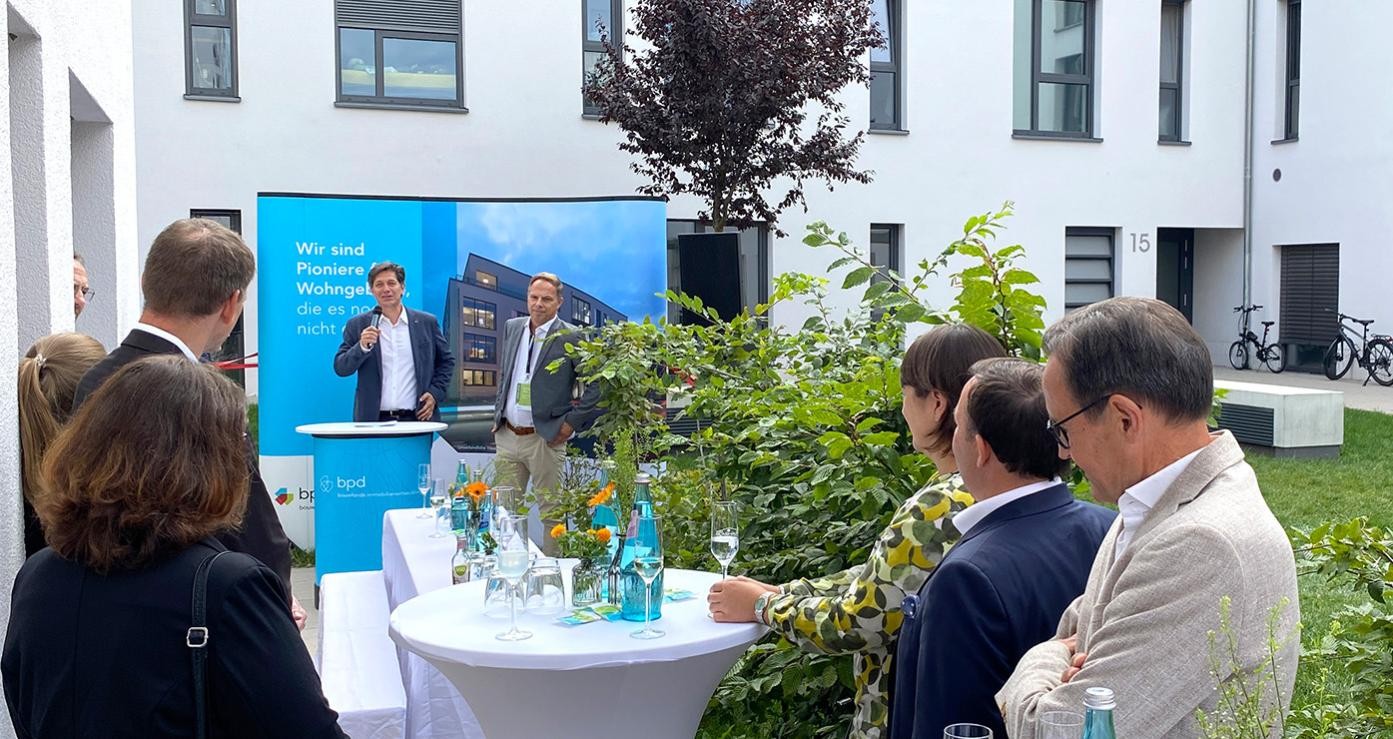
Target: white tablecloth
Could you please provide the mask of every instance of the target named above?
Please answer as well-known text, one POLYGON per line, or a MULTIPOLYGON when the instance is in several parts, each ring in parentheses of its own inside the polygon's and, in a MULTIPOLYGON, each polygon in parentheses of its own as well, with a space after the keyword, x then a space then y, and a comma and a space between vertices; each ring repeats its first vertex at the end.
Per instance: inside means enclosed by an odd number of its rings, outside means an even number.
MULTIPOLYGON (((419 510, 389 510, 384 517, 382 546, 383 554, 383 574, 386 584, 389 609, 395 609, 416 596, 451 586, 450 565, 455 549, 455 539, 451 536, 432 538, 434 519, 418 519, 419 510)), ((407 736, 413 739, 428 739, 432 737, 466 737, 470 739, 483 739, 484 735, 470 708, 453 685, 423 658, 399 647, 397 651, 407 700, 407 736)))
POLYGON ((763 634, 763 627, 752 624, 719 624, 707 618, 704 595, 719 574, 670 569, 665 575, 665 587, 691 590, 697 598, 663 605, 663 618, 653 623, 668 634, 656 640, 636 640, 629 635, 642 624, 624 621, 591 623, 573 627, 560 626, 553 616, 519 615, 519 627, 534 632, 534 638, 519 642, 502 642, 493 637, 508 627, 507 621, 485 617, 481 611, 483 583, 472 583, 428 593, 394 608, 389 631, 398 645, 426 659, 450 679, 468 701, 489 739, 582 736, 599 726, 607 739, 692 738, 714 688, 746 648, 763 634))
POLYGON ((328 573, 321 579, 319 645, 317 660, 323 691, 330 704, 339 714, 339 723, 346 734, 357 739, 400 739, 405 736, 406 700, 399 674, 397 649, 387 635, 389 609, 381 571, 328 573))

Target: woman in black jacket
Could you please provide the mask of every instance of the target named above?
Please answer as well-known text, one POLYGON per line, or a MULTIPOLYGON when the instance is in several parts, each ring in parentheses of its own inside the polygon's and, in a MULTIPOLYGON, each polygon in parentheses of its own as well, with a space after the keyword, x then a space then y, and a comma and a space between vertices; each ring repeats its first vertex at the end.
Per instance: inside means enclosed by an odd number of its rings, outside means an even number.
MULTIPOLYGON (((45 494, 34 502, 50 546, 28 559, 16 581, 0 670, 11 719, 20 737, 187 737, 195 734, 195 689, 189 641, 195 572, 203 561, 226 549, 211 536, 239 523, 246 508, 247 470, 243 441, 245 405, 238 387, 212 370, 179 357, 151 357, 124 367, 81 407, 44 457, 45 494)), ((227 551, 211 563, 206 588, 206 732, 208 736, 340 737, 336 716, 322 695, 319 679, 287 609, 283 582, 251 556, 227 551)))

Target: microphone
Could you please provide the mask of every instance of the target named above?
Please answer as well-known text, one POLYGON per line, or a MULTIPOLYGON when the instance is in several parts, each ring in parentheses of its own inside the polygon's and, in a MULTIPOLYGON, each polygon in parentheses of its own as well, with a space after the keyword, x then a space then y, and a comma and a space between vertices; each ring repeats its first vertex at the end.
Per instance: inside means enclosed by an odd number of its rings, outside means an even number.
MULTIPOLYGON (((381 306, 380 305, 374 307, 372 311, 371 328, 378 329, 383 313, 381 306)), ((367 349, 370 351, 377 345, 375 343, 367 349)))

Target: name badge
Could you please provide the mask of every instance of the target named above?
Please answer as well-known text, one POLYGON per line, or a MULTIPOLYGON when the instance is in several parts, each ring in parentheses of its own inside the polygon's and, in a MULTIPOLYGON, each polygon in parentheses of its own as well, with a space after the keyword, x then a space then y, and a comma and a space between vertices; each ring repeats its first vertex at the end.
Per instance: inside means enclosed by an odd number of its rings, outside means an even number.
POLYGON ((515 400, 517 405, 530 408, 531 403, 530 382, 526 381, 522 381, 517 384, 515 400))

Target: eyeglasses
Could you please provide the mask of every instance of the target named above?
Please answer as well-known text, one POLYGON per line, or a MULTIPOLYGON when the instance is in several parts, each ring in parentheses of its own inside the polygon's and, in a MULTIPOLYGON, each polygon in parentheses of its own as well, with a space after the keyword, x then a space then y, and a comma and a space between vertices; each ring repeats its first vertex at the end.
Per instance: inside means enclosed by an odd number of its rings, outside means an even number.
POLYGON ((86 301, 91 302, 95 295, 95 291, 89 287, 84 287, 74 283, 73 289, 74 297, 81 295, 86 301))
POLYGON ((1069 449, 1070 445, 1067 429, 1063 425, 1110 398, 1111 393, 1097 398, 1060 421, 1048 421, 1045 428, 1054 438, 1060 448, 1069 449))

